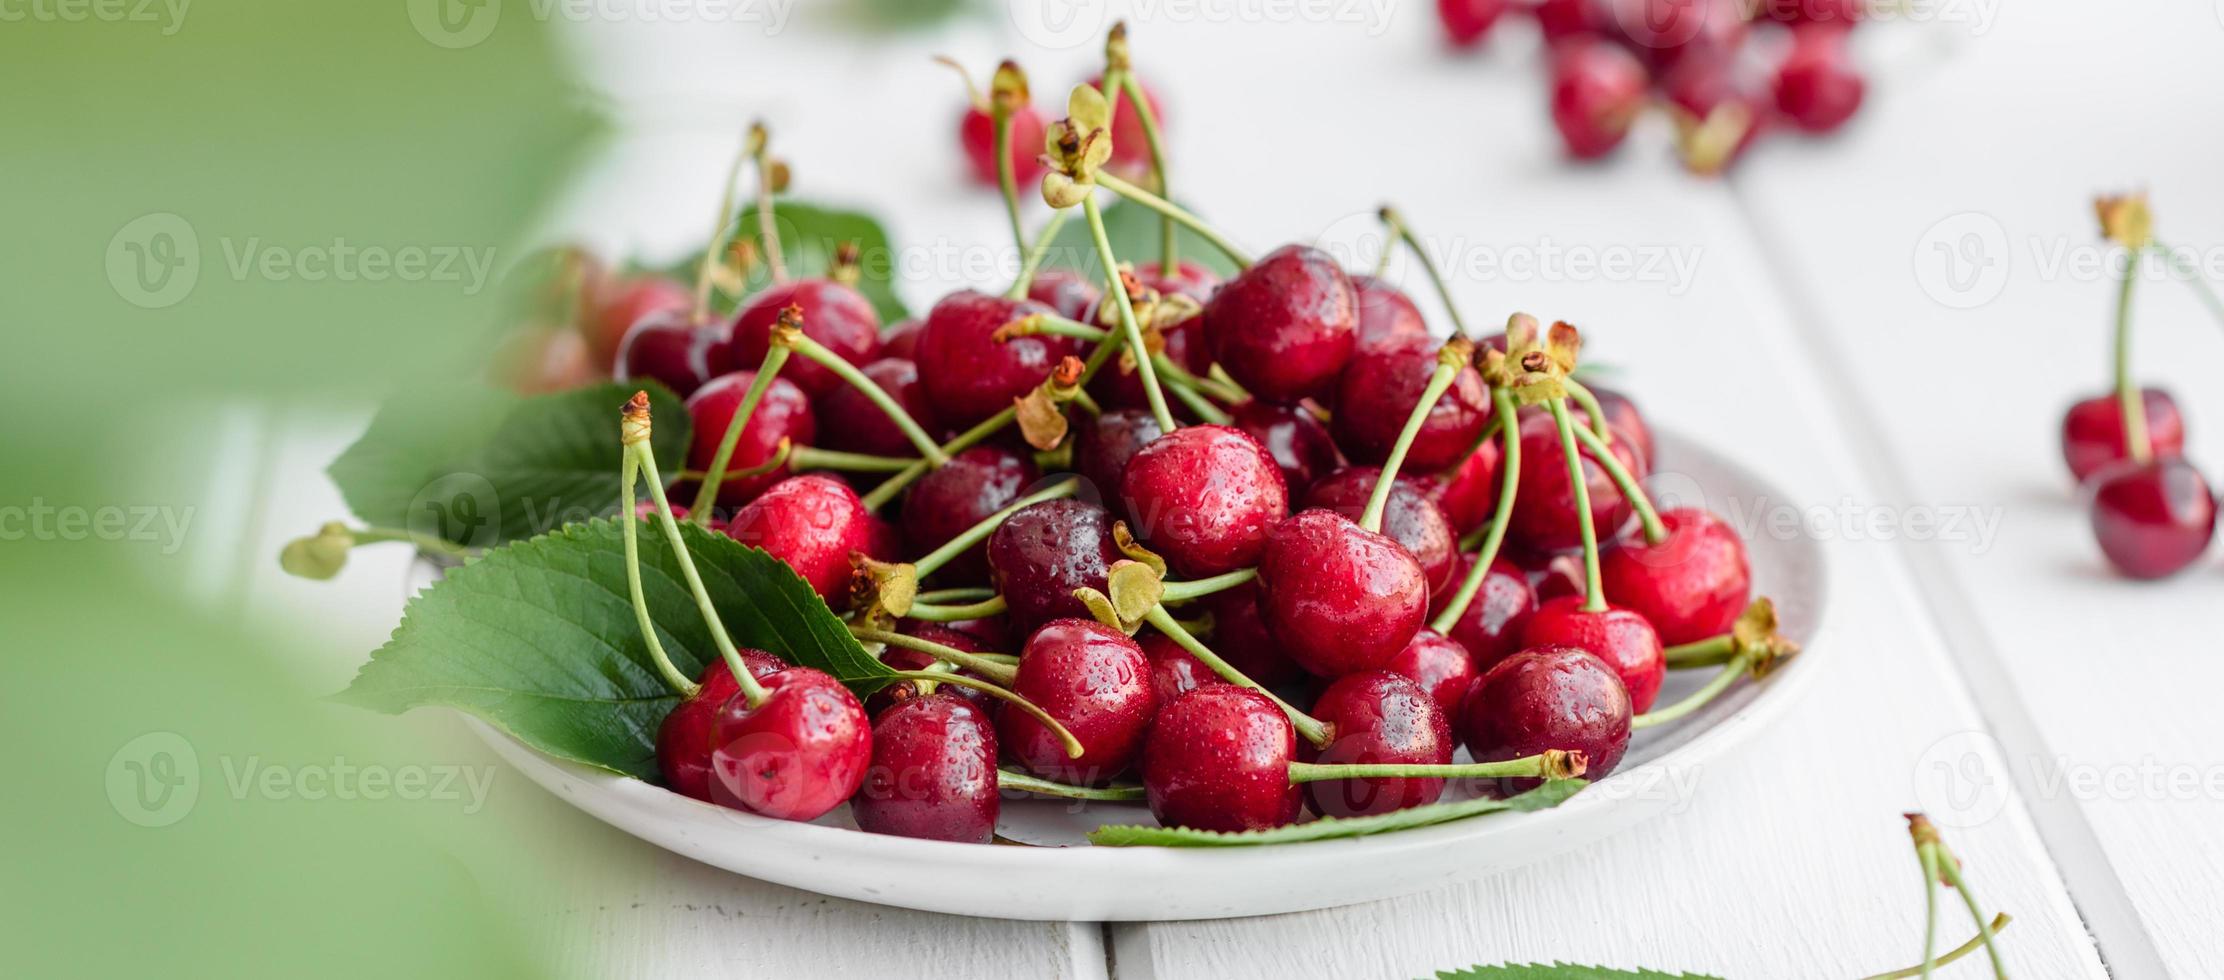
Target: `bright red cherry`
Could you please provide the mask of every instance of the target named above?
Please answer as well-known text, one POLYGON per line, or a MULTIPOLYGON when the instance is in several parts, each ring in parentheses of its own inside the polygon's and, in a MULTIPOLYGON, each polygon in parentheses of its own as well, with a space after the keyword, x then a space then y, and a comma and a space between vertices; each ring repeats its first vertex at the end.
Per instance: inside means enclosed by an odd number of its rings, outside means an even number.
POLYGON ((880 560, 894 560, 897 550, 896 532, 864 506, 855 491, 839 479, 819 474, 804 474, 781 481, 735 512, 725 532, 743 544, 760 548, 789 565, 834 609, 846 608, 853 571, 851 556, 854 552, 880 560))
POLYGON ((2170 576, 2191 564, 2206 550, 2214 534, 2217 512, 2215 497, 2200 471, 2182 457, 2159 457, 2148 462, 2122 461, 2099 471, 2089 481, 2092 530, 2105 556, 2117 570, 2130 578, 2148 580, 2170 576))
POLYGON ((1265 829, 1295 822, 1301 807, 1300 789, 1289 781, 1289 766, 1296 752, 1296 735, 1285 713, 1262 693, 1232 684, 1206 685, 1183 694, 1162 709, 1151 729, 1141 762, 1142 779, 1151 811, 1162 825, 1228 832, 1265 829))
POLYGON ((1117 630, 1089 620, 1067 619, 1050 621, 1029 638, 1022 652, 1013 691, 1033 702, 1070 731, 1085 749, 1079 758, 1068 758, 1062 740, 1034 717, 1017 710, 1001 710, 997 733, 1008 755, 1030 771, 1046 778, 1079 784, 1100 785, 1124 773, 1135 761, 1157 709, 1151 664, 1138 644, 1117 630))
MULTIPOLYGON (((1638 458, 1651 470, 1655 462, 1655 442, 1649 426, 1635 402, 1627 396, 1616 391, 1595 384, 1588 386, 1598 402, 1609 426, 1619 439, 1626 439, 1632 443, 1638 458)), ((1588 420, 1588 415, 1578 409, 1575 417, 1588 420)))
POLYGON ((1206 685, 1227 683, 1210 668, 1174 641, 1162 634, 1152 632, 1138 637, 1138 642, 1150 660, 1155 696, 1160 705, 1170 704, 1179 695, 1206 685))
MULTIPOLYGON (((1336 412, 1330 423, 1338 445, 1354 462, 1379 464, 1386 460, 1438 366, 1439 343, 1425 336, 1385 341, 1361 348, 1351 359, 1338 383, 1338 404, 1353 410, 1336 412)), ((1414 472, 1439 470, 1455 464, 1476 444, 1491 413, 1489 393, 1478 372, 1470 367, 1462 370, 1425 416, 1422 428, 1410 445, 1404 466, 1414 472)))
POLYGON ((1402 290, 1372 275, 1359 274, 1350 276, 1359 312, 1357 331, 1359 349, 1388 341, 1415 338, 1426 340, 1429 335, 1425 321, 1418 307, 1402 290))
POLYGON ((1621 680, 1633 711, 1642 712, 1651 707, 1665 678, 1666 663, 1661 639, 1646 618, 1628 609, 1613 607, 1601 612, 1585 611, 1578 597, 1568 596, 1544 601, 1523 630, 1524 647, 1559 646, 1573 647, 1589 652, 1614 669, 1621 680))
POLYGON ((1547 43, 1556 45, 1566 39, 1586 39, 1590 36, 1605 33, 1612 23, 1612 16, 1600 0, 1541 0, 1532 10, 1547 43))
POLYGON ((1499 488, 1499 470, 1504 450, 1496 438, 1482 444, 1447 477, 1443 472, 1401 472, 1399 479, 1412 484, 1437 505, 1458 535, 1465 535, 1486 523, 1495 510, 1499 488))
MULTIPOLYGON (((985 445, 964 450, 914 484, 906 497, 900 518, 906 547, 913 557, 924 556, 1018 499, 1039 476, 1033 460, 1003 446, 985 445)), ((943 567, 942 575, 953 582, 978 583, 988 576, 985 541, 943 567)))
MULTIPOLYGON (((1546 415, 1531 415, 1521 420, 1521 484, 1516 497, 1508 539, 1533 551, 1549 553, 1573 549, 1581 545, 1581 530, 1567 461, 1554 419, 1546 415)), ((1631 506, 1606 472, 1580 444, 1592 518, 1599 541, 1610 540, 1632 516, 1631 506)), ((1642 480, 1647 473, 1627 438, 1614 438, 1610 449, 1636 479, 1642 480)))
MULTIPOLYGON (((993 118, 984 104, 969 105, 960 123, 960 141, 969 162, 971 175, 976 184, 986 187, 1000 187, 999 167, 995 152, 995 127, 993 118)), ((1040 179, 1043 169, 1040 157, 1044 143, 1044 123, 1040 114, 1032 105, 1020 106, 1012 115, 1009 142, 1010 156, 1017 185, 1023 190, 1040 179)))
MULTIPOLYGON (((2129 458, 2123 435, 2121 404, 2114 392, 2076 402, 2066 413, 2062 428, 2062 448, 2064 460, 2079 483, 2112 463, 2129 458)), ((2174 456, 2183 454, 2185 435, 2184 419, 2173 397, 2165 389, 2147 388, 2141 392, 2147 423, 2149 442, 2154 456, 2174 456)))
POLYGON ((1695 508, 1674 508, 1659 514, 1668 536, 1659 544, 1648 544, 1640 533, 1627 535, 1601 556, 1605 592, 1619 605, 1641 615, 1658 631, 1660 643, 1675 645, 1699 641, 1728 632, 1751 597, 1750 572, 1744 543, 1734 529, 1710 512, 1695 508))
POLYGON ((1259 443, 1239 430, 1225 426, 1203 425, 1183 428, 1157 438, 1132 457, 1123 476, 1122 494, 1137 535, 1183 576, 1198 579, 1256 565, 1270 529, 1288 513, 1288 497, 1279 466, 1259 443))
POLYGON ((1614 6, 1618 27, 1631 46, 1657 65, 1673 65, 1685 60, 1728 61, 1743 43, 1748 29, 1742 0, 1622 0, 1614 6))
POLYGON ((942 424, 964 430, 1001 412, 1040 385, 1062 358, 1079 350, 1078 341, 1049 335, 1033 335, 998 341, 993 336, 1000 327, 1033 314, 1053 312, 1050 308, 1030 300, 1016 301, 968 290, 947 295, 931 310, 919 336, 915 352, 921 380, 942 424))
MULTIPOLYGON (((1113 152, 1110 163, 1115 172, 1133 176, 1147 173, 1151 160, 1147 135, 1132 101, 1122 96, 1119 100, 1111 125, 1113 152)), ((1148 83, 1140 86, 1163 135, 1167 122, 1162 102, 1148 83)), ((1102 90, 1102 77, 1091 77, 1089 84, 1102 90)), ((1036 147, 1043 145, 1038 136, 1036 147)))
POLYGON ((1103 507, 1070 498, 1033 503, 1011 515, 989 536, 986 553, 995 586, 1006 601, 1011 622, 1020 631, 1029 633, 1053 619, 1089 617, 1090 611, 1073 593, 1083 587, 1105 591, 1109 566, 1124 557, 1113 541, 1113 518, 1103 507))
POLYGON ((1357 341, 1358 303, 1347 275, 1329 254, 1311 247, 1292 245, 1275 250, 1223 285, 1206 305, 1203 316, 1206 339, 1218 363, 1253 396, 1273 402, 1292 402, 1309 395, 1326 395, 1350 358, 1357 341))
MULTIPOLYGON (((1382 532, 1402 546, 1419 562, 1432 596, 1445 588, 1451 580, 1458 553, 1457 542, 1448 521, 1420 487, 1402 480, 1394 483, 1383 514, 1382 532)), ((1304 507, 1331 510, 1355 521, 1362 515, 1382 472, 1377 467, 1347 467, 1317 481, 1305 497, 1304 507)))
MULTIPOLYGON (((1494 560, 1478 592, 1451 631, 1451 636, 1469 652, 1478 670, 1485 670, 1521 649, 1521 637, 1539 603, 1525 573, 1510 561, 1500 558, 1494 560)), ((1455 575, 1455 582, 1463 581, 1472 568, 1474 556, 1464 555, 1455 575)))
MULTIPOLYGON (((1486 671, 1468 694, 1461 733, 1465 745, 1477 762, 1505 761, 1535 755, 1550 749, 1584 752, 1587 778, 1598 781, 1612 771, 1626 750, 1631 735, 1632 704, 1614 670, 1588 652, 1571 647, 1540 647, 1522 651, 1486 671)), ((1538 779, 1503 779, 1483 783, 1481 788, 1498 796, 1512 795, 1536 786, 1538 779)))
MULTIPOLYGON (((1347 675, 1330 684, 1314 703, 1312 714, 1330 726, 1333 741, 1312 760, 1324 764, 1450 764, 1455 742, 1436 700, 1408 677, 1377 669, 1347 675)), ((1384 813, 1434 802, 1443 793, 1444 778, 1359 777, 1305 783, 1302 791, 1311 810, 1322 815, 1344 817, 1384 813)))
MULTIPOLYGON (((728 357, 736 367, 755 368, 761 365, 770 348, 772 332, 782 311, 791 305, 801 308, 801 332, 852 364, 862 365, 877 358, 880 347, 880 320, 875 307, 853 286, 833 280, 812 278, 774 284, 761 291, 742 308, 729 327, 728 357)), ((832 371, 803 357, 791 357, 780 373, 816 398, 844 384, 832 371)))
POLYGON ((849 799, 862 784, 873 753, 870 722, 857 698, 830 675, 811 668, 793 667, 762 678, 765 700, 752 708, 738 691, 721 705, 714 718, 711 764, 713 801, 773 818, 803 821, 813 820, 849 799))
POLYGON ((871 766, 852 804, 852 814, 860 829, 868 832, 923 839, 985 844, 992 840, 1001 800, 998 791, 996 731, 986 711, 969 701, 949 693, 902 702, 879 716, 873 725, 871 766))
POLYGON ((1604 157, 1621 143, 1646 100, 1647 76, 1643 65, 1627 50, 1605 41, 1570 41, 1553 57, 1551 115, 1570 155, 1581 160, 1604 157))
MULTIPOLYGON (((719 708, 739 691, 738 683, 723 658, 714 658, 702 671, 695 694, 682 699, 660 724, 656 747, 659 770, 668 788, 682 795, 704 802, 711 802, 711 755, 715 717, 719 708)), ((746 649, 738 650, 747 669, 759 680, 790 666, 773 655, 760 650, 746 649)))
POLYGON ((1028 298, 1051 308, 1060 316, 1069 319, 1086 321, 1101 296, 1101 290, 1094 280, 1078 271, 1065 268, 1052 268, 1038 271, 1031 283, 1028 292, 1028 298))
MULTIPOLYGON (((852 385, 842 384, 820 395, 814 403, 823 441, 827 448, 876 456, 913 457, 919 451, 879 406, 852 385)), ((885 357, 861 367, 862 373, 882 390, 890 394, 912 419, 931 434, 940 428, 919 379, 918 369, 912 361, 885 357)))
POLYGON ((1260 611, 1270 631, 1290 658, 1315 676, 1334 677, 1383 666, 1406 645, 1421 626, 1427 612, 1429 585, 1420 563, 1406 549, 1384 535, 1366 531, 1347 518, 1328 510, 1308 510, 1275 525, 1259 563, 1260 611))
POLYGON ((1865 90, 1864 78, 1852 63, 1844 42, 1845 32, 1841 27, 1817 24, 1795 27, 1793 48, 1777 72, 1774 87, 1777 108, 1782 115, 1804 130, 1816 133, 1832 131, 1846 122, 1860 106, 1865 90))
POLYGON ((1267 449, 1282 471, 1289 493, 1301 496, 1316 480, 1341 466, 1342 458, 1326 426, 1305 407, 1248 400, 1232 409, 1232 425, 1249 435, 1267 449))
POLYGON ((1507 0, 1437 0, 1437 10, 1441 26, 1448 41, 1454 48, 1471 48, 1477 46, 1510 5, 1507 0))
MULTIPOLYGON (((735 477, 732 471, 753 469, 774 457, 783 438, 797 445, 813 445, 818 427, 807 396, 784 376, 771 382, 740 434, 727 465, 728 476, 720 483, 718 503, 737 507, 788 476, 787 466, 753 477, 735 477)), ((707 471, 713 462, 721 441, 757 374, 744 369, 712 379, 685 401, 692 421, 688 468, 707 471)))
POLYGON ((1447 723, 1456 727, 1459 723, 1465 695, 1480 672, 1466 646, 1429 628, 1422 628, 1401 651, 1385 664, 1384 670, 1410 680, 1433 699, 1447 723))

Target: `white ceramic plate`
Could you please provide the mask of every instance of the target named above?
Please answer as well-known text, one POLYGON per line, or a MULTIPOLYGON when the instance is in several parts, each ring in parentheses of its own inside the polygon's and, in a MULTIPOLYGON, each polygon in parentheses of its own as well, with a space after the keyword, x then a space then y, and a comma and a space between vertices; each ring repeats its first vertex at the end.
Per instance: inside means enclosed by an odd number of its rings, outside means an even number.
MULTIPOLYGON (((1036 920, 1167 920, 1273 914, 1356 903, 1439 887, 1581 847, 1671 808, 1701 767, 1784 712, 1816 669, 1814 635, 1823 606, 1824 560, 1814 540, 1747 534, 1756 592, 1774 597, 1785 632, 1808 647, 1761 684, 1743 683, 1681 723, 1639 733, 1618 770, 1551 811, 1503 813, 1363 838, 1238 848, 1101 848, 1085 845, 1082 834, 1104 823, 1152 823, 1141 805, 1007 799, 998 830, 1007 838, 1047 847, 964 845, 857 832, 844 808, 813 824, 773 820, 698 802, 645 783, 546 757, 473 718, 472 726, 508 763, 564 801, 627 833, 693 859, 745 875, 837 897, 944 913, 1036 920)), ((1756 503, 1789 500, 1734 464, 1688 441, 1661 435, 1656 486, 1670 498, 1689 504, 1696 489, 1717 514, 1757 513, 1756 503)), ((1702 683, 1710 670, 1672 674, 1658 702, 1665 704, 1702 683)))

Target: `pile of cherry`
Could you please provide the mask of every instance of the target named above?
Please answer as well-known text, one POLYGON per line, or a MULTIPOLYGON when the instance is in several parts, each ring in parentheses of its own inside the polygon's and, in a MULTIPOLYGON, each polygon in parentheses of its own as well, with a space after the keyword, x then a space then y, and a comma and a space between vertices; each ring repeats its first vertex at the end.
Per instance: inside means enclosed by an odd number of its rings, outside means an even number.
MULTIPOLYGON (((1228 832, 1288 825, 1303 814, 1372 815, 1436 801, 1451 782, 1501 796, 1553 779, 1612 772, 1637 729, 1675 721, 1796 650, 1775 633, 1773 607, 1752 597, 1745 545, 1728 524, 1702 509, 1656 510, 1642 486, 1653 460, 1652 433, 1632 401, 1577 380, 1578 332, 1516 314, 1503 335, 1434 339, 1414 302, 1386 281, 1348 273, 1322 250, 1291 244, 1256 258, 1221 245, 1239 271, 1225 280, 1170 253, 1130 265, 1110 251, 1096 197, 1105 190, 1226 243, 1196 216, 1107 171, 1117 101, 1142 91, 1118 56, 1100 88, 1081 85, 1043 136, 1041 195, 1055 209, 1046 227, 1018 242, 1028 262, 1008 290, 954 290, 919 321, 883 326, 844 263, 823 277, 787 277, 776 236, 753 246, 775 281, 727 316, 706 316, 707 291, 645 276, 596 284, 585 322, 633 321, 609 351, 618 379, 653 379, 684 395, 694 434, 686 471, 667 484, 648 449, 648 398, 637 395, 625 411, 627 540, 661 531, 691 569, 679 521, 702 523, 785 561, 897 676, 863 702, 829 674, 732 646, 706 594, 697 598, 723 656, 693 681, 672 668, 642 607, 642 637, 682 699, 658 733, 659 766, 674 791, 771 817, 813 820, 845 802, 866 831, 957 841, 991 840, 1003 792, 1146 802, 1162 824, 1228 832), (1035 268, 1047 243, 1072 215, 1089 223, 1105 280, 1035 268), (1717 670, 1690 698, 1655 707, 1666 670, 1717 670), (637 473, 652 499, 633 504, 637 473)), ((1025 100, 1024 80, 1008 62, 999 72, 992 124, 1005 132, 1025 100)), ((751 142, 763 212, 778 174, 758 130, 751 142)), ((1147 106, 1152 179, 1163 188, 1164 156, 1147 106)))
MULTIPOLYGON (((1541 0, 1528 7, 1550 48, 1551 115, 1569 153, 1580 160, 1602 157, 1621 145, 1633 122, 1656 97, 1675 122, 1678 158, 1692 171, 1711 175, 1727 168, 1761 133, 1786 126, 1815 135, 1837 129, 1859 109, 1866 81, 1848 53, 1848 34, 1863 17, 1865 0, 1541 0)), ((1456 49, 1477 47, 1514 0, 1437 0, 1443 33, 1456 49)))

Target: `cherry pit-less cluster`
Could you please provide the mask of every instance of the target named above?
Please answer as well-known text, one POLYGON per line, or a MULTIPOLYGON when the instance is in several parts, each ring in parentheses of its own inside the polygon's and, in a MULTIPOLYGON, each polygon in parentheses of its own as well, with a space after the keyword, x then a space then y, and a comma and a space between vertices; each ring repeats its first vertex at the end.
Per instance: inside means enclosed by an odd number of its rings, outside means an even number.
MULTIPOLYGON (((1252 257, 1165 196, 1165 146, 1116 28, 1102 79, 1073 89, 1064 118, 1040 127, 1037 183, 1053 215, 1030 237, 1018 224, 1016 137, 1027 102, 1025 76, 1005 62, 984 101, 990 150, 1026 262, 1008 289, 951 291, 921 321, 882 325, 841 261, 826 277, 787 277, 776 235, 757 244, 774 282, 729 316, 707 316, 709 290, 646 279, 610 284, 590 323, 634 316, 610 352, 619 379, 653 379, 685 395, 694 439, 684 474, 658 473, 645 394, 624 406, 625 530, 642 638, 680 700, 658 733, 659 767, 675 792, 766 816, 809 821, 846 802, 864 830, 949 841, 990 841, 1005 793, 1144 802, 1163 825, 1226 831, 1272 828, 1315 815, 1377 814, 1436 801, 1454 781, 1491 795, 1616 768, 1636 730, 1677 720, 1795 651, 1752 590, 1745 546, 1730 525, 1703 509, 1656 509, 1644 490, 1653 437, 1632 401, 1577 381, 1578 331, 1516 313, 1503 334, 1434 339, 1407 295, 1301 244, 1252 257), (704 524, 785 561, 898 677, 863 701, 828 674, 734 646, 696 577, 680 522, 704 524), (677 553, 722 657, 688 678, 666 658, 638 587, 638 533, 661 533, 677 553), (1156 211, 1169 229, 1153 262, 1112 254, 1098 192, 1156 211), (1048 243, 1076 213, 1089 228, 1102 281, 1039 267, 1048 243), (1111 173, 1125 112, 1136 116, 1149 188, 1111 173), (1225 280, 1176 254, 1176 224, 1212 243, 1240 270, 1225 280), (1685 700, 1656 707, 1666 670, 1712 667, 1713 679, 1685 700)), ((780 176, 760 127, 748 142, 764 216, 780 176)))
POLYGON ((1650 105, 1659 105, 1675 123, 1677 157, 1693 172, 1712 175, 1732 164, 1761 133, 1786 128, 1817 135, 1835 130, 1858 111, 1866 85, 1848 50, 1848 35, 1862 19, 1867 0, 1543 0, 1523 6, 1510 0, 1437 0, 1443 34, 1456 50, 1478 47, 1509 8, 1521 6, 1535 19, 1550 49, 1551 115, 1569 154, 1582 160, 1603 157, 1621 145, 1635 119, 1650 105))

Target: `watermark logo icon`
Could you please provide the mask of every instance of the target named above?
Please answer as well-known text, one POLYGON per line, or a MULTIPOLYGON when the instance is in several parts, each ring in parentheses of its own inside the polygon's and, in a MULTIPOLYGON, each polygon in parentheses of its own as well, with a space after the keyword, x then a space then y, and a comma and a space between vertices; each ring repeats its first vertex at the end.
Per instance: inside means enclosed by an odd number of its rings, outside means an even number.
POLYGON ((1983 306, 1999 296, 2006 286, 2010 269, 2011 252, 2005 229, 1991 216, 1976 212, 1962 212, 1932 224, 1918 240, 1913 256, 1914 271, 1919 285, 1931 299, 1951 309, 1964 310, 1983 306))
POLYGON ((1948 736, 1932 744, 1918 760, 1913 773, 1916 803, 1936 824, 1951 828, 1966 828, 1988 823, 2006 808, 2012 791, 1999 742, 1989 734, 1979 731, 1963 731, 1948 736))
POLYGON ((190 223, 175 213, 161 212, 141 216, 120 228, 107 245, 105 267, 112 286, 120 297, 141 308, 156 309, 174 305, 189 296, 199 279, 200 249, 198 237, 190 223))
POLYGON ((489 480, 475 473, 452 473, 435 480, 413 497, 409 511, 408 530, 423 535, 468 546, 491 547, 498 542, 502 525, 501 497, 489 480))
POLYGON ((412 25, 421 36, 433 44, 444 48, 461 49, 472 47, 484 42, 492 33, 500 19, 501 0, 408 0, 408 15, 412 25))
POLYGON ((1055 49, 1067 49, 1095 41, 1107 24, 1108 10, 1107 0, 1008 0, 1007 5, 1012 22, 1022 37, 1039 46, 1055 49))
POLYGON ((123 745, 112 757, 106 769, 106 790, 114 810, 128 822, 142 827, 157 828, 172 825, 184 819, 196 805, 200 788, 199 760, 191 744, 179 734, 164 731, 144 734, 123 745))

